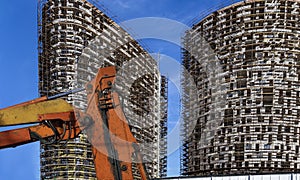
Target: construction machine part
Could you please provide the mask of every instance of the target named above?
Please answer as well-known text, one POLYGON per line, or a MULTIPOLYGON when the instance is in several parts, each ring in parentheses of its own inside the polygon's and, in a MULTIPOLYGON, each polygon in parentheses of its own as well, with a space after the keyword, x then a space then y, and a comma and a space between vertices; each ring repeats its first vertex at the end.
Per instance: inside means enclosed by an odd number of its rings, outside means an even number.
POLYGON ((61 99, 56 99, 48 101, 47 102, 47 97, 43 97, 34 100, 23 103, 17 105, 2 109, 0 109, 0 126, 4 126, 17 125, 32 123, 37 123, 42 122, 40 121, 44 118, 39 116, 49 114, 65 112, 71 112, 73 111, 73 107, 65 101, 61 99))
POLYGON ((121 107, 118 94, 113 90, 116 72, 115 67, 107 67, 100 69, 95 79, 87 85, 87 90, 88 106, 85 113, 76 113, 77 117, 93 147, 94 161, 98 179, 113 179, 117 180, 124 179, 133 179, 133 172, 132 167, 138 167, 140 175, 142 179, 147 179, 147 174, 145 170, 136 140, 131 132, 126 118, 121 107))

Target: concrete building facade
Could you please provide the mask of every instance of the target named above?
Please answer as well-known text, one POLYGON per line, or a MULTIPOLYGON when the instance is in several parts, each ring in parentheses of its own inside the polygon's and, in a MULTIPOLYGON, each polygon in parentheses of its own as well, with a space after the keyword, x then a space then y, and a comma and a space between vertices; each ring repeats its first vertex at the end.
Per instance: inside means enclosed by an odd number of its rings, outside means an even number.
MULTIPOLYGON (((99 67, 116 65, 118 73, 116 87, 120 92, 122 104, 133 133, 141 145, 141 149, 146 167, 150 177, 158 177, 166 175, 166 115, 167 111, 166 107, 167 99, 165 92, 167 85, 165 78, 161 77, 156 62, 137 41, 132 38, 125 30, 100 10, 101 6, 97 2, 82 0, 39 0, 39 7, 38 28, 39 34, 39 91, 41 96, 50 96, 83 86, 95 76, 99 67)), ((41 179, 96 179, 91 148, 86 135, 81 134, 78 138, 49 145, 41 143, 41 179)), ((76 107, 83 110, 87 107, 84 93, 70 94, 65 99, 76 107)), ((135 178, 139 179, 139 172, 134 172, 135 178)))
POLYGON ((183 39, 183 65, 187 71, 182 75, 183 95, 182 103, 183 109, 182 113, 183 123, 182 132, 183 136, 182 157, 182 175, 197 176, 268 173, 293 172, 298 172, 300 167, 299 145, 300 141, 300 55, 300 29, 299 24, 300 2, 295 0, 245 0, 231 5, 211 13, 200 21, 195 23, 191 29, 187 31, 183 39))

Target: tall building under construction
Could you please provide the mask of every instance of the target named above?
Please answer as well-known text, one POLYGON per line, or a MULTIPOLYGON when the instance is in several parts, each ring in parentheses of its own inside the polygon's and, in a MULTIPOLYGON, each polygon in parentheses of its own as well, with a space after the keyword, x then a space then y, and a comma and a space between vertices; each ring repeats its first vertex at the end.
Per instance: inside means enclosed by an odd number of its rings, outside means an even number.
MULTIPOLYGON (((49 96, 68 91, 83 85, 94 77, 100 67, 113 65, 117 67, 118 77, 121 79, 116 86, 120 91, 121 101, 133 133, 140 144, 147 171, 151 177, 166 176, 166 159, 167 105, 167 82, 165 77, 161 77, 156 62, 137 41, 132 38, 126 31, 104 13, 103 7, 96 2, 83 0, 40 0, 38 9, 39 57, 39 91, 41 96, 49 96)), ((91 146, 88 141, 86 135, 82 134, 77 138, 67 142, 63 141, 52 145, 41 144, 41 179, 96 179, 91 146)), ((70 94, 65 100, 82 110, 86 107, 86 101, 83 94, 70 94)), ((138 172, 134 178, 139 179, 138 172)))
POLYGON ((296 0, 245 0, 215 11, 194 24, 192 28, 187 31, 183 39, 183 65, 186 70, 182 75, 183 95, 182 103, 183 109, 182 113, 183 123, 182 133, 183 138, 181 164, 182 175, 196 176, 270 173, 299 172, 300 166, 300 154, 299 150, 300 140, 300 45, 300 2, 296 0))

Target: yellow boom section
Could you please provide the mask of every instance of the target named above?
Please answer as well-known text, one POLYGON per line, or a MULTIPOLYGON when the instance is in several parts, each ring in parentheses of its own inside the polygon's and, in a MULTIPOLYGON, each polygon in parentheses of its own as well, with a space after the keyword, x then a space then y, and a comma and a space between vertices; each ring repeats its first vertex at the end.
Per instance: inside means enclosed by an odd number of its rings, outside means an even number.
POLYGON ((39 115, 55 113, 66 112, 73 111, 73 107, 65 101, 62 99, 47 100, 47 99, 48 98, 44 97, 43 98, 39 98, 35 100, 30 101, 13 106, 7 108, 1 109, 0 110, 0 126, 7 126, 25 124, 39 122, 39 115))

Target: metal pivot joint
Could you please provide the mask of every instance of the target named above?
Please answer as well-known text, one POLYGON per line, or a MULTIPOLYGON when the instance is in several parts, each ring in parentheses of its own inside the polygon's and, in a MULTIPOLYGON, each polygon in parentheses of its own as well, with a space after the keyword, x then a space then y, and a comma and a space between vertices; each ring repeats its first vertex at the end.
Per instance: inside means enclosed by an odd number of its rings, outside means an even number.
POLYGON ((112 88, 113 83, 112 80, 115 76, 105 76, 101 78, 99 83, 100 87, 99 91, 98 89, 99 105, 99 109, 102 110, 109 109, 113 109, 115 105, 113 101, 112 88), (103 84, 105 86, 102 90, 103 84))

